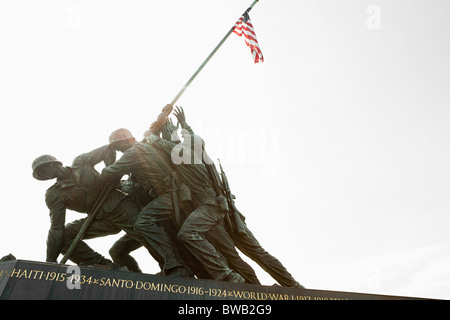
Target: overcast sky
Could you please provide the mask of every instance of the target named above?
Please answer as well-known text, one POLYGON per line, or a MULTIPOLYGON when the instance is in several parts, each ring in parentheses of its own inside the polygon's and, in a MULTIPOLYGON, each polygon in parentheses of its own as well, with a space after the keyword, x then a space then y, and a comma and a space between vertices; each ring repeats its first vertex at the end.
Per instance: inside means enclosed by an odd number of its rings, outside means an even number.
MULTIPOLYGON (((233 33, 177 103, 185 108, 188 122, 205 141, 212 159, 221 158, 239 209, 247 218, 247 224, 266 250, 278 258, 295 278, 307 288, 450 299, 450 81, 449 2, 445 0, 357 0, 261 0, 250 13, 265 60, 263 64, 254 64, 242 38, 233 33)), ((40 154, 52 154, 67 166, 78 155, 107 143, 109 134, 117 128, 126 127, 139 139, 164 105, 170 102, 252 1, 248 0, 99 1, 1 1, 0 6, 0 90, 2 153, 0 158, 3 180, 0 186, 2 207, 0 219, 0 256, 12 253, 19 259, 45 261, 49 220, 43 194, 55 181, 37 181, 31 177, 31 163, 40 154)), ((157 265, 144 250, 140 249, 134 254, 146 274, 159 272, 157 265)), ((118 235, 87 241, 94 248, 106 256, 118 235)), ((272 285, 275 281, 251 261, 263 285, 272 285)), ((69 212, 67 221, 82 218, 82 214, 69 212)))

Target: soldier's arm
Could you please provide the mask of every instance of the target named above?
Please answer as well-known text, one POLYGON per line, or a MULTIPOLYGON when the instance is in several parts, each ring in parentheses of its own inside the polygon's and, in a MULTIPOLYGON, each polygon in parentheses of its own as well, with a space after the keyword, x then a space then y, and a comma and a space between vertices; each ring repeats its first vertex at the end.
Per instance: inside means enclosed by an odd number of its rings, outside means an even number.
POLYGON ((108 144, 86 153, 82 154, 75 158, 73 162, 72 167, 82 166, 88 164, 94 166, 103 161, 106 166, 110 165, 114 163, 116 159, 116 152, 110 149, 108 144))
POLYGON ((51 226, 48 233, 47 242, 47 253, 46 262, 57 262, 58 257, 61 252, 64 242, 65 224, 66 208, 63 200, 59 193, 55 190, 49 189, 46 194, 46 204, 50 211, 50 218, 51 226))
POLYGON ((108 182, 112 185, 116 186, 120 183, 120 179, 125 175, 130 173, 132 168, 135 166, 136 162, 134 158, 129 150, 124 152, 122 157, 112 164, 107 166, 102 170, 101 177, 102 181, 108 182))

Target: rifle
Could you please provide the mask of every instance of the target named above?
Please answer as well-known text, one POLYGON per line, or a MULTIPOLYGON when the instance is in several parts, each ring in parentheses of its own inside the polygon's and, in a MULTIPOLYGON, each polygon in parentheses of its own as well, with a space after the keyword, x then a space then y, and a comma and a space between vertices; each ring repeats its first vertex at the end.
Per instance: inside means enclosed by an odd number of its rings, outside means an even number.
POLYGON ((246 233, 245 228, 243 221, 244 220, 245 220, 244 216, 240 213, 238 209, 237 209, 234 201, 235 197, 231 192, 228 180, 226 175, 221 164, 220 159, 218 159, 219 167, 220 165, 221 174, 223 185, 225 190, 224 190, 228 203, 230 207, 230 212, 232 215, 234 219, 235 225, 235 231, 238 233, 244 234, 246 233))
POLYGON ((171 181, 172 187, 172 198, 174 210, 174 220, 176 228, 178 229, 182 226, 180 212, 178 195, 177 192, 177 188, 175 180, 176 179, 172 177, 171 181))
POLYGON ((208 164, 203 161, 204 164, 206 168, 216 194, 220 209, 225 212, 225 215, 224 220, 226 225, 230 230, 232 233, 234 230, 234 228, 229 216, 229 209, 228 202, 225 196, 223 191, 220 187, 219 183, 216 177, 216 171, 217 173, 215 166, 212 164, 208 164))

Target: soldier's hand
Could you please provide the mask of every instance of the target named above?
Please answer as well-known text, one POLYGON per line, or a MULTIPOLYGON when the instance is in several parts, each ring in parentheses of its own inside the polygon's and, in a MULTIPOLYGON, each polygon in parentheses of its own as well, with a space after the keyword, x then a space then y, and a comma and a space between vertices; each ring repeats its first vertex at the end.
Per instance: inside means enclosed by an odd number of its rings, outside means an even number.
POLYGON ((172 119, 168 118, 168 120, 165 125, 166 129, 171 133, 179 128, 179 123, 177 123, 176 127, 173 123, 172 119))
POLYGON ((181 124, 186 122, 186 119, 183 108, 177 106, 173 112, 179 123, 181 124))
POLYGON ((173 142, 172 135, 176 134, 177 130, 178 130, 179 124, 176 125, 176 127, 173 123, 172 119, 168 118, 168 119, 164 126, 163 124, 162 131, 162 138, 165 140, 170 141, 172 140, 173 142))

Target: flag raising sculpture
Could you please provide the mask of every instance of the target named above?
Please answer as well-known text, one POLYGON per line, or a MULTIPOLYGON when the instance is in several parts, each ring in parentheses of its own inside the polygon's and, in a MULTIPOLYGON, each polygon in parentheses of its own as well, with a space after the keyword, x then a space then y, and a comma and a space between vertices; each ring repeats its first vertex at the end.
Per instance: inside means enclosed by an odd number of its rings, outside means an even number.
POLYGON ((256 63, 264 61, 262 53, 258 42, 256 36, 253 25, 251 21, 247 10, 236 23, 233 32, 239 36, 244 36, 245 42, 248 47, 250 47, 254 62, 256 63))

